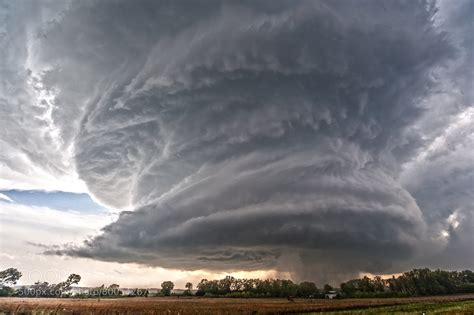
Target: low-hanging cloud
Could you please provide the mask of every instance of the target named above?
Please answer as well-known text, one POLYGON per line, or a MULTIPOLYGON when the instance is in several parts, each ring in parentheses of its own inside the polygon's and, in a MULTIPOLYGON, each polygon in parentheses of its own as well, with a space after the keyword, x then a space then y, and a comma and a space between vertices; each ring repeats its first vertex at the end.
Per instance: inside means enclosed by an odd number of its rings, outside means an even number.
POLYGON ((454 236, 469 229, 464 225, 453 227, 453 216, 472 216, 472 145, 472 97, 444 91, 444 102, 436 98, 440 89, 454 86, 462 90, 469 78, 462 69, 471 59, 464 28, 449 23, 452 11, 441 24, 437 4, 430 1, 394 2, 301 1, 185 2, 104 2, 72 3, 51 19, 40 38, 34 41, 36 64, 45 65, 39 80, 56 91, 51 119, 65 143, 73 143, 73 166, 94 197, 114 208, 133 210, 122 212, 117 221, 103 228, 102 234, 82 244, 48 252, 119 262, 131 262, 182 269, 243 270, 273 269, 295 272, 295 277, 325 279, 334 274, 348 276, 361 271, 378 272, 398 270, 429 248, 434 256, 446 249, 449 240, 436 238, 444 229, 454 236), (444 190, 431 179, 442 176, 450 181, 448 187, 462 196, 452 201, 445 199, 444 190), (434 146, 442 138, 459 145, 449 154, 434 146), (460 160, 466 176, 452 177, 460 160), (444 174, 432 171, 445 164, 444 174), (445 118, 430 119, 439 112, 445 118))

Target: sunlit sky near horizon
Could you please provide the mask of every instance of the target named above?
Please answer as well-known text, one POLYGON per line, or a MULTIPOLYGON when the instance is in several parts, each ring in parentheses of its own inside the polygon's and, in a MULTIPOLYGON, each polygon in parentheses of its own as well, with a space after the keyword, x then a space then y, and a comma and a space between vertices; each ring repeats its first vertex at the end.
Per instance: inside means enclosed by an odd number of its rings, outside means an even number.
POLYGON ((360 275, 392 275, 414 268, 474 269, 474 147, 473 31, 474 0, 406 1, 259 0, 229 1, 94 0, 86 1, 28 0, 0 0, 0 219, 0 269, 15 267, 23 272, 22 284, 38 281, 60 282, 70 273, 79 273, 85 286, 118 283, 124 287, 158 287, 163 280, 172 280, 178 285, 232 275, 239 277, 279 277, 335 284, 360 275))
POLYGON ((110 262, 101 262, 88 259, 73 259, 61 257, 46 257, 42 254, 44 246, 55 245, 59 242, 80 241, 87 236, 95 234, 104 225, 113 221, 117 214, 97 204, 85 193, 30 191, 9 190, 11 191, 0 191, 0 216, 2 224, 0 235, 2 240, 13 240, 12 244, 3 242, 0 254, 0 269, 11 267, 19 268, 23 275, 17 285, 29 284, 39 281, 47 281, 51 283, 56 283, 65 280, 70 273, 79 273, 82 277, 80 286, 97 286, 103 284, 119 283, 123 287, 159 287, 162 281, 173 280, 178 287, 184 287, 185 283, 191 281, 196 285, 202 278, 213 279, 222 278, 229 274, 239 277, 255 277, 259 278, 282 276, 287 278, 291 275, 268 271, 245 272, 233 271, 229 272, 191 271, 172 270, 135 264, 122 264, 110 262), (12 234, 17 235, 13 239, 12 234))

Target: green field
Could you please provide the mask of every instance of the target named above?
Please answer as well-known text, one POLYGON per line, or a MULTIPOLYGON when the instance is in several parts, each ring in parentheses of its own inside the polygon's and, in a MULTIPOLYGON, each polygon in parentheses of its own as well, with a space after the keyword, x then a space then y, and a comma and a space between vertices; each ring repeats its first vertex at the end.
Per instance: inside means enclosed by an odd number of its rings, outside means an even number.
POLYGON ((360 315, 365 314, 395 314, 399 315, 404 314, 421 314, 425 313, 426 315, 437 314, 474 314, 474 301, 457 301, 459 302, 435 303, 419 303, 381 307, 375 307, 344 311, 326 312, 318 312, 306 313, 306 315, 314 315, 319 314, 330 315, 335 314, 339 315, 350 314, 360 315))

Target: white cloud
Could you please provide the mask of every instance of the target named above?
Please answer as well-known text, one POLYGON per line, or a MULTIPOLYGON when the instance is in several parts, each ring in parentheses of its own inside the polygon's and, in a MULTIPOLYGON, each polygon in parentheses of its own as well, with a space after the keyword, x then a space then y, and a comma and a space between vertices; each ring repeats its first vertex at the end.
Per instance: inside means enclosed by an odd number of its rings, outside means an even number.
MULTIPOLYGON (((44 76, 52 67, 35 63, 37 59, 35 48, 42 37, 43 29, 49 25, 59 22, 58 17, 67 6, 67 2, 43 1, 34 3, 20 2, 3 6, 0 24, 4 27, 4 32, 0 39, 0 44, 3 48, 1 54, 0 65, 2 72, 0 79, 0 128, 1 132, 0 145, 0 189, 21 189, 58 190, 76 192, 87 192, 86 185, 77 176, 72 159, 72 143, 70 138, 64 137, 63 131, 57 128, 53 114, 56 104, 57 89, 44 83, 44 76)), ((73 125, 69 122, 69 128, 73 129, 73 125)))
POLYGON ((13 202, 14 202, 11 198, 4 194, 0 193, 0 200, 4 201, 13 202))
MULTIPOLYGON (((0 270, 12 267, 19 269, 23 275, 18 284, 30 284, 38 280, 56 283, 65 279, 70 273, 77 273, 82 276, 81 285, 88 286, 117 283, 124 287, 159 287, 162 281, 169 280, 176 282, 177 287, 184 287, 186 282, 191 281, 196 285, 202 278, 213 279, 224 277, 228 273, 216 273, 202 270, 192 271, 183 271, 176 269, 168 269, 153 267, 146 267, 135 264, 126 264, 102 262, 84 258, 52 257, 43 255, 44 246, 57 244, 59 242, 77 242, 96 233, 100 227, 112 221, 113 215, 106 217, 99 215, 62 211, 45 207, 35 207, 18 204, 1 203, 0 208, 0 247, 2 251, 0 255, 0 270)), ((270 270, 265 271, 243 272, 231 273, 237 277, 268 277, 275 276, 277 272, 270 270)))

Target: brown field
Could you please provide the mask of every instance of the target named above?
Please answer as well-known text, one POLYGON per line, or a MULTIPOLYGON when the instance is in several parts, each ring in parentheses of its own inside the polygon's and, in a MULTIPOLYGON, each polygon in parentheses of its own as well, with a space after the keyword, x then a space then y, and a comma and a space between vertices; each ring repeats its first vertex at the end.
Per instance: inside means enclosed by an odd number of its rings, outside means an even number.
POLYGON ((303 313, 327 311, 358 310, 362 308, 411 304, 437 304, 466 301, 474 301, 474 294, 463 295, 428 297, 371 299, 352 299, 332 300, 316 299, 312 300, 306 299, 296 299, 295 302, 290 302, 285 299, 252 299, 230 298, 177 298, 173 297, 167 298, 158 297, 152 298, 87 299, 29 298, 0 298, 0 314, 139 314, 274 314, 303 313))

